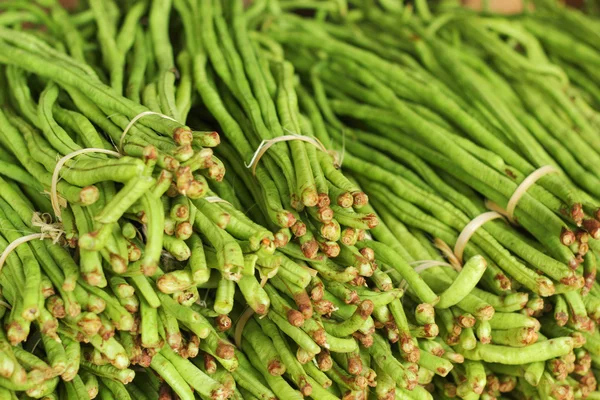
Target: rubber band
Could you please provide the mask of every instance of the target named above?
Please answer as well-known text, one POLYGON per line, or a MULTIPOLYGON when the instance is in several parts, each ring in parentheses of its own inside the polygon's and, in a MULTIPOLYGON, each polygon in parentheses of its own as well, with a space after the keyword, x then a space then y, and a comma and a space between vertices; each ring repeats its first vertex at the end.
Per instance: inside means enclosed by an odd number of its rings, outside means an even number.
POLYGON ((209 295, 210 289, 209 287, 206 291, 205 295, 203 299, 198 299, 196 303, 200 305, 201 307, 206 308, 208 307, 207 302, 209 295))
POLYGON ((60 224, 54 224, 44 221, 44 218, 52 220, 50 214, 42 214, 35 212, 32 217, 32 225, 40 228, 41 233, 35 233, 20 237, 9 244, 5 249, 0 256, 0 271, 1 271, 6 260, 12 251, 21 244, 34 240, 52 239, 56 244, 64 232, 60 227, 60 224))
MULTIPOLYGON (((66 199, 58 194, 57 195, 59 207, 60 205, 62 208, 66 208, 67 207, 67 203, 66 199)), ((51 197, 51 192, 47 190, 45 190, 41 193, 46 196, 51 197)))
POLYGON ((414 266, 415 266, 414 271, 420 274, 423 271, 436 266, 444 266, 453 267, 452 265, 444 261, 434 260, 419 260, 417 261, 409 262, 409 265, 414 266))
MULTIPOLYGON (((242 314, 241 314, 236 323, 236 327, 234 333, 234 341, 237 347, 241 349, 243 329, 249 320, 254 314, 254 310, 250 307, 248 305, 242 314)), ((275 276, 278 271, 278 266, 264 276, 259 268, 259 274, 261 275, 261 279, 260 286, 264 288, 266 284, 271 277, 275 276)), ((318 274, 318 271, 307 266, 299 265, 306 270, 314 277, 318 274)))
POLYGON ((0 256, 0 271, 1 271, 5 262, 7 258, 13 250, 21 244, 34 240, 39 239, 41 240, 50 237, 46 234, 40 233, 35 233, 21 237, 15 240, 8 245, 5 249, 0 256))
POLYGON ((248 306, 247 306, 243 313, 241 314, 236 323, 236 327, 234 333, 234 341, 239 350, 241 349, 242 341, 243 330, 245 326, 249 320, 254 314, 254 310, 248 306))
MULTIPOLYGON (((30 352, 30 353, 34 353, 38 345, 41 343, 42 339, 41 334, 36 338, 36 340, 30 352)), ((39 331, 35 332, 38 333, 39 331)))
POLYGON ((519 201, 522 197, 532 185, 536 183, 539 179, 551 173, 556 173, 560 172, 558 169, 551 165, 547 165, 537 169, 525 178, 519 185, 509 200, 507 204, 506 212, 510 221, 514 223, 514 212, 517 205, 519 201))
POLYGON ((55 244, 59 241, 61 236, 65 233, 60 223, 52 223, 52 216, 47 213, 41 213, 35 212, 32 217, 32 221, 31 222, 34 227, 40 228, 41 233, 52 239, 54 244, 55 244))
MULTIPOLYGON (((334 165, 336 168, 340 168, 343 162, 345 154, 345 131, 342 130, 342 148, 340 153, 336 150, 328 150, 324 145, 318 138, 314 137, 314 138, 318 145, 314 145, 322 151, 332 156, 334 165)), ((282 129, 292 135, 301 136, 296 133, 286 128, 282 129)))
POLYGON ((339 169, 343 165, 344 157, 345 159, 346 145, 346 131, 342 129, 342 147, 340 151, 332 150, 328 151, 328 152, 334 159, 334 166, 339 169))
POLYGON ((435 247, 444 255, 453 268, 457 271, 462 271, 462 263, 456 256, 454 252, 447 243, 439 238, 434 238, 433 242, 435 247))
POLYGON ((177 122, 176 120, 166 115, 157 112, 151 111, 144 111, 133 118, 128 124, 122 134, 119 141, 119 151, 123 153, 123 143, 124 139, 128 132, 135 123, 142 118, 149 115, 156 115, 162 118, 177 122))
MULTIPOLYGON (((428 269, 439 266, 445 266, 453 268, 453 266, 447 262, 435 260, 420 260, 418 261, 409 262, 409 265, 417 265, 413 270, 419 274, 428 269)), ((407 281, 403 279, 400 283, 399 286, 400 289, 405 290, 408 285, 407 281)))
MULTIPOLYGON (((234 332, 234 341, 239 350, 240 348, 241 350, 243 329, 249 320, 254 314, 254 310, 250 306, 246 306, 246 308, 237 320, 236 325, 234 332)), ((271 277, 275 276, 278 270, 278 267, 273 269, 271 273, 263 275, 259 268, 259 274, 261 275, 261 279, 260 286, 263 288, 271 277)))
POLYGON ((256 166, 262 157, 270 147, 277 143, 282 142, 297 140, 303 141, 313 145, 320 150, 333 156, 335 165, 339 165, 339 157, 336 151, 330 151, 316 138, 292 133, 292 134, 277 137, 273 139, 266 139, 261 142, 252 157, 249 163, 244 165, 248 168, 252 168, 253 175, 255 175, 256 166))
POLYGON ((496 203, 488 199, 486 199, 484 203, 488 210, 497 212, 502 215, 506 218, 510 220, 509 216, 506 210, 504 209, 496 203))
MULTIPOLYGON (((60 159, 58 161, 53 172, 51 185, 50 198, 52 207, 56 217, 60 222, 62 213, 60 207, 57 191, 57 186, 59 179, 59 173, 62 168, 66 162, 75 157, 82 154, 89 153, 100 153, 112 155, 119 157, 123 156, 120 153, 110 150, 99 148, 85 148, 73 152, 64 156, 60 159)), ((66 201, 65 204, 66 207, 66 201)))
POLYGON ((492 220, 500 218, 504 218, 501 214, 495 211, 490 211, 482 214, 478 216, 469 222, 463 229, 460 234, 454 247, 454 253, 455 255, 462 265, 463 257, 463 253, 466 246, 468 242, 474 233, 482 226, 486 223, 492 220))
POLYGON ((207 196, 209 197, 205 197, 204 200, 210 203, 225 203, 231 206, 233 206, 231 203, 219 197, 215 196, 207 196))
POLYGON ((161 253, 161 259, 172 260, 176 260, 176 259, 172 254, 165 250, 164 249, 161 253))
MULTIPOLYGON (((343 163, 345 157, 346 151, 346 133, 344 129, 342 132, 342 148, 340 153, 334 153, 337 154, 335 155, 340 154, 338 160, 337 158, 337 163, 338 167, 341 167, 343 163)), ((336 158, 334 155, 334 159, 336 159, 336 158)))

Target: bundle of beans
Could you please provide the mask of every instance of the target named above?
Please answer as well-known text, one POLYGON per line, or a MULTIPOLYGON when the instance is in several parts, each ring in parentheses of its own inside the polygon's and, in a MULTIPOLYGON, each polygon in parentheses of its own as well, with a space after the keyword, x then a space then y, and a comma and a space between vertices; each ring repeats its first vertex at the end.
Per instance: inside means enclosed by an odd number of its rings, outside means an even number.
MULTIPOLYGON (((368 229, 376 226, 377 222, 373 215, 353 211, 352 207, 357 210, 367 204, 367 196, 336 169, 330 148, 317 141, 311 133, 303 130, 304 121, 298 117, 298 97, 294 87, 294 73, 291 64, 283 60, 270 60, 258 51, 258 45, 252 41, 246 30, 241 7, 236 4, 231 11, 231 19, 226 22, 220 2, 199 2, 197 16, 202 22, 202 29, 195 33, 194 28, 198 25, 188 18, 183 20, 187 35, 187 46, 194 55, 194 68, 197 88, 204 104, 219 124, 228 140, 220 150, 224 158, 248 160, 254 179, 239 164, 231 166, 238 178, 253 183, 248 185, 254 201, 265 215, 265 226, 276 229, 275 238, 277 246, 284 246, 293 236, 297 237, 305 255, 311 259, 320 248, 329 257, 338 257, 344 245, 350 245, 368 229)), ((189 17, 194 14, 188 9, 181 13, 189 17)))
MULTIPOLYGON (((304 18, 274 9, 264 39, 279 42, 300 73, 306 96, 304 112, 325 123, 325 135, 347 147, 343 167, 352 173, 365 191, 382 221, 372 235, 397 250, 404 248, 404 260, 423 260, 405 226, 438 239, 450 261, 460 266, 462 253, 483 255, 489 263, 477 287, 462 291, 457 303, 438 302, 436 310, 442 338, 468 360, 487 362, 476 369, 472 363, 453 369, 454 387, 437 381, 445 396, 497 395, 498 388, 484 389, 487 363, 528 364, 540 377, 514 370, 506 390, 534 388, 542 396, 586 396, 596 388, 589 360, 597 355, 597 308, 596 258, 598 222, 594 159, 598 157, 597 109, 591 93, 599 86, 592 67, 598 54, 596 42, 572 44, 598 23, 576 12, 539 3, 540 12, 509 20, 478 16, 459 9, 432 16, 424 3, 416 5, 420 18, 410 17, 411 9, 394 2, 381 2, 381 6, 350 10, 342 24, 304 18), (543 177, 519 198, 509 217, 528 233, 496 220, 478 226, 466 246, 461 234, 489 207, 508 208, 518 185, 537 169, 549 165, 561 173, 543 177), (549 345, 544 339, 571 335, 587 366, 575 373, 571 349, 547 366, 548 376, 533 354, 546 354, 536 346, 549 345), (471 295, 500 313, 518 311, 541 320, 522 319, 520 314, 502 315, 489 331, 496 315, 473 314, 476 326, 462 326, 457 317, 471 295), (548 59, 561 56, 577 67, 574 73, 590 82, 590 90, 566 84, 564 71, 548 59), (489 342, 533 351, 487 347, 489 342), (555 28, 539 28, 540 21, 552 20, 555 28), (564 20, 570 21, 567 33, 556 28, 564 20), (445 244, 461 249, 458 258, 445 244)), ((437 267, 421 272, 426 283, 435 291, 448 289, 460 282, 447 268, 437 267)), ((282 3, 282 10, 297 7, 292 1, 282 3)), ((381 255, 374 246, 376 261, 381 255)))
MULTIPOLYGON (((249 121, 226 88, 211 100, 220 81, 209 81, 204 48, 216 48, 210 41, 196 44, 191 16, 214 18, 207 2, 191 6, 178 2, 135 3, 122 14, 113 2, 90 2, 90 9, 72 17, 51 1, 49 15, 32 3, 4 2, 3 24, 34 23, 45 29, 23 31, 2 26, 2 176, 2 245, 3 364, 0 385, 4 397, 69 398, 150 398, 175 392, 180 398, 194 398, 190 387, 204 397, 217 399, 241 395, 234 386, 260 397, 273 398, 293 389, 285 381, 265 384, 260 376, 262 369, 249 354, 250 365, 221 332, 229 331, 240 347, 244 336, 261 333, 272 339, 286 364, 268 371, 278 377, 288 368, 290 378, 304 396, 319 390, 324 373, 316 368, 309 377, 302 367, 322 352, 322 370, 335 366, 336 390, 364 394, 367 384, 376 384, 367 347, 373 343, 375 326, 371 313, 392 304, 402 317, 401 289, 394 289, 390 277, 377 271, 371 248, 356 245, 377 220, 352 208, 366 205, 366 196, 334 166, 331 156, 310 146, 291 149, 294 154, 310 153, 314 165, 303 159, 296 164, 305 179, 320 179, 321 206, 302 210, 306 223, 296 222, 291 227, 300 243, 290 243, 287 229, 273 233, 264 227, 290 227, 289 215, 276 202, 292 203, 293 194, 268 182, 284 182, 274 169, 255 178, 241 164, 236 148, 248 149, 262 137, 246 136, 260 120, 249 121), (223 183, 224 167, 209 148, 220 143, 215 131, 195 132, 175 121, 184 121, 193 102, 192 82, 229 139, 221 151, 234 173, 223 183), (168 34, 171 11, 190 33, 181 48, 172 48, 168 34), (248 309, 234 310, 240 317, 231 331, 236 283, 248 309), (340 199, 335 222, 326 195, 331 189, 340 199), (363 342, 364 371, 356 356, 353 360, 350 376, 344 354, 358 355, 363 342), (249 218, 239 210, 257 203, 261 212, 249 218), (269 318, 259 321, 260 333, 248 310, 269 318), (131 365, 147 368, 130 386, 135 374, 131 365), (298 350, 291 359, 285 349, 289 344, 298 350), (137 23, 148 15, 149 31, 137 23), (180 75, 175 87, 175 57, 180 75), (101 45, 98 49, 88 42, 95 37, 101 45), (168 384, 161 389, 157 375, 168 384), (218 110, 223 98, 229 107, 218 110), (337 314, 339 301, 346 308, 337 314)), ((299 118, 289 63, 277 84, 279 114, 271 122, 280 127, 299 118)), ((413 389, 416 383, 414 368, 406 375, 384 340, 373 347, 381 364, 399 368, 397 378, 405 388, 413 389)), ((432 304, 438 298, 407 265, 401 265, 409 282, 416 282, 418 292, 432 304)), ((212 117, 193 120, 195 126, 216 126, 212 117)), ((236 70, 237 79, 246 79, 243 70, 236 70)), ((240 4, 235 5, 238 18, 242 18, 240 4)), ((410 341, 410 331, 404 331, 404 340, 410 341)))
POLYGON ((310 397, 327 399, 536 398, 546 399, 595 398, 600 342, 595 323, 600 317, 600 293, 596 279, 596 189, 581 158, 596 154, 592 142, 596 120, 594 50, 565 51, 565 38, 585 37, 585 46, 594 47, 594 19, 543 2, 534 13, 509 20, 466 13, 440 1, 440 12, 432 14, 425 1, 416 1, 416 15, 400 1, 332 1, 258 0, 245 10, 241 1, 195 0, 117 2, 92 0, 76 14, 67 13, 52 0, 10 1, 0 4, 0 138, 1 319, 0 398, 89 399, 281 399, 310 397), (548 164, 565 172, 544 177, 516 202, 513 221, 524 229, 494 220, 468 230, 490 202, 507 209, 516 187, 537 168, 548 164), (581 138, 573 141, 582 154, 557 141, 574 123, 581 138), (537 26, 551 22, 557 35, 536 39, 537 26), (549 110, 543 113, 526 99, 535 94, 549 110))

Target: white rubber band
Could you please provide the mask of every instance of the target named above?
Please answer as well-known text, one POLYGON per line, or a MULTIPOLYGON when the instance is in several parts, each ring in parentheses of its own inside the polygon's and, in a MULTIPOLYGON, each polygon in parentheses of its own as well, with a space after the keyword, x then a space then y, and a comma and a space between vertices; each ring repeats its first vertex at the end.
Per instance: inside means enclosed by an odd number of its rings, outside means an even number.
POLYGON ((506 218, 510 220, 509 216, 506 210, 505 210, 497 204, 494 202, 488 199, 486 199, 484 203, 488 210, 497 212, 502 215, 506 218))
POLYGON ((205 295, 203 299, 198 299, 196 303, 205 308, 207 308, 207 300, 209 296, 210 290, 210 288, 209 287, 206 291, 205 295))
POLYGON ((231 206, 233 205, 229 202, 219 197, 215 196, 207 196, 209 197, 205 197, 204 200, 210 203, 225 203, 230 205, 231 206))
POLYGON ((32 221, 31 222, 33 226, 40 228, 41 233, 45 235, 45 237, 52 239, 55 244, 59 241, 61 236, 65 233, 60 223, 52 223, 52 216, 47 213, 41 213, 35 212, 32 217, 32 221))
MULTIPOLYGON (((57 194, 58 202, 59 206, 63 208, 65 208, 67 207, 67 203, 66 199, 61 196, 59 195, 61 194, 57 194)), ((51 192, 47 190, 45 190, 41 193, 46 196, 51 197, 51 192)))
POLYGON ((343 165, 343 162, 345 157, 346 143, 346 131, 342 129, 342 146, 341 151, 330 150, 329 153, 333 156, 335 165, 339 168, 343 165))
POLYGON ((42 340, 41 334, 40 334, 31 350, 31 353, 34 354, 35 350, 42 340))
POLYGON ((514 212, 516 207, 518 203, 522 197, 533 184, 538 180, 546 175, 552 173, 556 173, 560 172, 558 169, 551 165, 547 165, 537 169, 524 179, 519 185, 509 200, 507 204, 507 208, 506 210, 508 217, 511 222, 515 222, 514 219, 514 212))
POLYGON ((234 334, 234 342, 239 349, 241 349, 242 341, 243 330, 245 326, 249 320, 254 315, 254 311, 251 307, 247 306, 247 307, 237 320, 235 329, 234 334))
POLYGON ((10 304, 4 301, 0 300, 0 307, 3 307, 9 310, 13 309, 12 308, 10 304))
MULTIPOLYGON (((236 323, 236 326, 234 332, 234 341, 239 350, 240 348, 241 350, 243 329, 249 320, 254 314, 254 310, 248 305, 242 314, 241 314, 236 323)), ((274 268, 274 273, 270 273, 266 275, 262 275, 259 269, 259 273, 262 277, 260 284, 260 286, 264 288, 268 280, 278 272, 278 268, 274 268)))
POLYGON ((59 179, 59 175, 60 171, 66 162, 75 157, 82 154, 89 153, 100 153, 112 155, 119 157, 123 156, 120 153, 110 150, 99 148, 84 148, 71 153, 66 155, 59 160, 58 161, 53 172, 51 185, 50 198, 53 210, 56 217, 60 222, 62 214, 57 192, 57 186, 59 179))
POLYGON ((505 218, 499 213, 494 211, 490 211, 482 214, 478 216, 469 222, 463 229, 460 234, 454 247, 454 253, 457 258, 462 265, 463 259, 463 253, 466 246, 468 242, 474 233, 482 226, 486 223, 492 220, 500 218, 505 218))
POLYGON ((21 244, 34 240, 39 239, 44 239, 50 237, 45 234, 41 233, 36 233, 21 237, 15 240, 8 245, 5 249, 0 256, 0 271, 1 271, 6 260, 12 251, 21 244))
POLYGON ((455 270, 460 272, 462 269, 462 263, 456 256, 453 251, 448 244, 439 238, 434 238, 433 242, 435 247, 443 254, 451 265, 455 270))
MULTIPOLYGON (((439 266, 445 266, 453 268, 453 266, 447 262, 435 260, 420 260, 418 261, 409 262, 409 265, 415 266, 414 271, 419 274, 428 269, 439 266)), ((408 285, 407 280, 402 280, 399 285, 399 289, 405 290, 408 285)))
POLYGON ((270 147, 277 143, 296 140, 303 141, 312 144, 320 150, 333 156, 335 164, 339 165, 339 157, 337 152, 329 151, 317 138, 292 133, 292 134, 282 136, 271 139, 266 139, 261 142, 255 152, 252 158, 248 164, 245 164, 246 168, 252 168, 252 173, 255 174, 256 166, 262 157, 270 147))
POLYGON ((124 139, 128 132, 135 123, 142 118, 149 115, 156 115, 162 118, 177 122, 176 120, 166 115, 157 112, 151 111, 144 111, 133 118, 128 124, 122 134, 119 141, 119 151, 122 152, 123 150, 123 143, 124 139))
POLYGON ((445 266, 452 267, 452 265, 446 262, 437 260, 421 260, 417 261, 411 262, 408 264, 412 266, 415 265, 414 271, 420 274, 422 272, 430 268, 437 266, 445 266))

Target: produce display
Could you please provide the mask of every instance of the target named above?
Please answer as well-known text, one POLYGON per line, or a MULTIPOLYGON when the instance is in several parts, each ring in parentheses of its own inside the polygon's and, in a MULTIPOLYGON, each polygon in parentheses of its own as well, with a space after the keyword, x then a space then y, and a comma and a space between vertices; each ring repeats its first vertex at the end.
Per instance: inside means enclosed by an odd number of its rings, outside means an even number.
POLYGON ((83 0, 71 11, 55 0, 0 0, 0 400, 28 399, 181 400, 365 399, 512 399, 543 400, 600 399, 600 280, 597 276, 600 245, 600 6, 591 0, 584 9, 570 8, 554 0, 525 1, 524 12, 512 16, 465 9, 458 0, 253 0, 83 0))

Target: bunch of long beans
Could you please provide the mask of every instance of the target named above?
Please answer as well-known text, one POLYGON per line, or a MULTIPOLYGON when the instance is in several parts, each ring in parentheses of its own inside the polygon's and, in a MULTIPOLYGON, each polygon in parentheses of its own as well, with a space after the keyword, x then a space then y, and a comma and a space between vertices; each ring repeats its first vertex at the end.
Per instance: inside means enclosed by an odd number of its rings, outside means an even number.
POLYGON ((241 1, 189 0, 124 2, 92 0, 79 13, 69 14, 52 0, 32 2, 15 0, 0 3, 0 122, 0 250, 36 232, 44 239, 20 244, 8 254, 1 271, 0 398, 101 399, 292 399, 301 397, 359 399, 500 398, 506 395, 546 399, 596 398, 596 375, 600 360, 600 291, 596 282, 596 254, 600 232, 594 164, 598 134, 597 20, 541 1, 536 12, 509 20, 467 13, 444 1, 433 15, 424 1, 416 1, 416 14, 400 1, 256 1, 246 10, 241 1), (539 180, 518 203, 514 217, 521 229, 495 220, 478 229, 466 246, 464 263, 449 251, 468 222, 486 210, 487 198, 503 208, 524 177, 545 164, 562 170, 539 180), (291 13, 298 9, 314 9, 314 19, 291 13), (61 166, 58 158, 89 148, 61 166), (120 154, 104 155, 96 149, 114 150, 120 154))
MULTIPOLYGON (((553 315, 539 318, 544 335, 568 335, 585 337, 581 357, 595 357, 597 287, 596 278, 597 225, 597 185, 593 183, 597 168, 591 160, 598 157, 597 106, 592 94, 598 86, 595 68, 599 42, 593 40, 598 22, 572 11, 541 3, 537 12, 511 20, 480 16, 456 8, 433 18, 421 3, 419 20, 410 16, 411 8, 394 7, 393 2, 382 2, 382 9, 373 6, 351 12, 344 25, 304 19, 292 14, 279 14, 269 26, 268 37, 282 44, 286 55, 301 73, 306 91, 310 93, 328 127, 327 133, 340 144, 344 138, 347 152, 344 163, 365 190, 382 221, 396 236, 386 234, 381 224, 373 232, 377 240, 403 243, 409 259, 423 259, 405 233, 405 226, 422 231, 452 246, 468 222, 486 210, 485 198, 505 207, 517 185, 536 168, 551 164, 562 172, 541 178, 518 203, 514 219, 532 236, 527 236, 502 222, 489 222, 478 229, 465 249, 466 253, 483 255, 489 263, 479 286, 506 300, 526 289, 535 295, 515 307, 537 317, 552 311, 553 315), (573 80, 566 86, 567 74, 573 80)), ((535 379, 523 372, 512 374, 527 397, 535 389, 542 396, 560 397, 595 391, 595 379, 583 378, 573 386, 568 358, 549 367, 553 380, 535 379)), ((444 318, 445 310, 437 310, 445 326, 447 343, 457 341, 465 357, 478 360, 519 364, 532 359, 495 359, 459 342, 470 337, 486 342, 472 332, 452 325, 452 314, 444 318)), ((512 324, 503 319, 495 328, 509 328, 514 343, 503 335, 491 335, 492 342, 519 347, 547 338, 538 333, 535 321, 512 324)), ((421 275, 433 290, 451 287, 452 277, 442 284, 443 271, 427 270, 421 275)), ((443 388, 445 396, 468 397, 459 367, 452 371, 458 392, 443 388)), ((498 309, 500 303, 477 293, 478 287, 470 292, 498 309)), ((588 362, 581 375, 592 377, 588 362)), ((313 113, 314 107, 306 106, 305 113, 313 113)))
MULTIPOLYGON (((193 398, 189 386, 208 398, 225 398, 239 394, 222 369, 233 372, 241 387, 259 397, 272 397, 271 387, 263 385, 251 364, 239 366, 241 357, 221 332, 230 330, 236 285, 251 310, 275 322, 263 328, 283 352, 284 333, 297 340, 298 355, 285 358, 288 364, 297 357, 306 363, 323 350, 358 353, 358 340, 371 344, 373 331, 372 310, 398 300, 403 291, 395 288, 384 295, 364 289, 374 299, 362 301, 360 309, 350 304, 350 322, 339 326, 332 318, 326 330, 319 317, 337 310, 332 301, 325 299, 323 278, 330 278, 339 294, 349 290, 340 285, 375 273, 371 250, 361 251, 354 245, 375 222, 371 215, 357 213, 350 207, 366 205, 366 196, 334 167, 330 157, 312 157, 325 194, 329 185, 345 200, 339 215, 345 226, 344 237, 324 194, 314 212, 306 211, 311 230, 276 206, 279 191, 261 180, 260 165, 256 174, 264 192, 245 198, 227 183, 208 186, 206 178, 219 183, 224 177, 224 166, 209 150, 220 142, 215 131, 193 132, 179 121, 184 121, 192 103, 192 71, 202 74, 202 47, 196 48, 193 33, 177 55, 178 71, 168 35, 170 11, 177 11, 190 34, 195 28, 186 21, 200 9, 188 10, 185 3, 136 3, 121 17, 114 3, 91 1, 89 9, 74 17, 52 3, 49 16, 34 5, 19 1, 3 3, 7 24, 33 23, 43 25, 50 30, 24 32, 3 27, 2 143, 3 147, 3 248, 27 234, 41 232, 45 240, 20 244, 9 254, 2 272, 4 323, 2 387, 6 396, 86 398, 151 396, 171 389, 181 398, 193 398), (284 231, 273 234, 240 212, 240 202, 258 201, 266 213, 256 220, 266 226, 292 227, 296 237, 313 235, 306 241, 285 246, 285 253, 275 253, 275 246, 284 247, 292 236, 284 231), (154 383, 156 372, 172 389, 145 384, 125 386, 134 376, 131 364, 151 369, 137 379, 154 383), (93 153, 114 148, 122 155, 115 159, 93 153), (52 208, 47 196, 58 191, 60 208, 52 208), (98 38, 99 50, 87 45, 84 35, 98 38), (81 153, 61 167, 57 160, 74 152, 81 153), (137 24, 146 15, 150 20, 148 32, 137 24), (272 281, 263 288, 255 275, 272 281), (294 299, 295 314, 285 298, 294 299), (270 307, 272 298, 278 300, 276 310, 270 307), (52 174, 61 176, 57 184, 53 183, 52 174), (174 83, 176 71, 180 73, 177 87, 174 83), (339 257, 337 264, 326 257, 339 257), (60 246, 67 243, 75 252, 60 246), (304 266, 303 257, 314 269, 304 266), (318 234, 317 227, 330 236, 318 234), (185 360, 195 358, 196 366, 185 360), (328 181, 320 166, 327 169, 328 181)), ((282 78, 278 110, 288 122, 297 117, 289 64, 282 78)), ((288 367, 302 393, 309 395, 316 386, 299 365, 283 365, 274 373, 279 377, 288 367)), ((311 180, 311 166, 301 158, 297 163, 305 179, 311 180)), ((243 134, 229 140, 234 147, 250 148, 243 134)), ((199 93, 205 97, 204 79, 196 78, 199 93)), ((307 151, 294 144, 294 157, 307 151)), ((352 389, 364 388, 366 380, 360 380, 352 389)), ((328 353, 323 365, 334 363, 328 353)), ((233 153, 228 155, 230 162, 239 162, 233 153)), ((352 292, 351 304, 358 302, 356 293, 352 292)), ((225 143, 223 153, 234 150, 225 143)), ((432 300, 436 296, 422 284, 432 300)), ((250 328, 239 328, 245 337, 250 328)), ((242 170, 245 179, 254 179, 242 170)))

